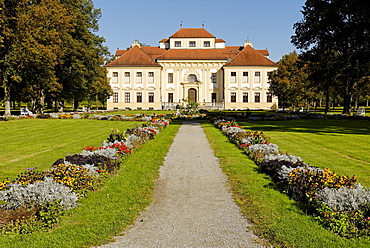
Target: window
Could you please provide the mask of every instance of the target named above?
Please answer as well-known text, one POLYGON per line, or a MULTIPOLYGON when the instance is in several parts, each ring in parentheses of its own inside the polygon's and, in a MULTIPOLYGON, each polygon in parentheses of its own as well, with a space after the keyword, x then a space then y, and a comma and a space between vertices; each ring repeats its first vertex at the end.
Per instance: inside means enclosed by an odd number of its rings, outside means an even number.
POLYGON ((231 92, 231 102, 236 102, 236 93, 235 92, 231 92))
POLYGON ((154 102, 154 93, 150 92, 152 93, 148 93, 148 101, 152 103, 154 102))
POLYGON ((118 99, 119 101, 118 97, 118 93, 113 93, 113 103, 118 103, 118 99))
POLYGON ((242 81, 244 83, 248 83, 248 72, 243 72, 243 76, 242 81))
POLYGON ((168 102, 173 102, 173 93, 168 93, 168 102))
POLYGON ((217 83, 217 73, 211 73, 211 82, 213 83, 217 83))
POLYGON ((137 102, 140 103, 142 102, 142 93, 137 93, 137 102))
POLYGON ((173 83, 173 73, 168 73, 168 83, 173 83))
POLYGON ((112 75, 112 83, 118 83, 118 72, 113 72, 112 75))
POLYGON ((204 45, 202 46, 206 47, 210 47, 210 41, 204 41, 204 45))
POLYGON ((231 77, 230 81, 231 83, 235 83, 236 81, 236 72, 231 72, 231 77))
POLYGON ((248 102, 248 94, 249 93, 245 92, 243 94, 243 102, 248 102))
POLYGON ((181 47, 181 41, 175 41, 175 47, 181 47))
POLYGON ((212 102, 216 102, 217 100, 217 93, 211 93, 211 96, 212 102))
POLYGON ((125 94, 125 103, 130 103, 130 94, 131 93, 127 92, 125 94))
POLYGON ((154 81, 154 72, 148 72, 148 83, 153 83, 154 81))
POLYGON ((261 73, 259 72, 255 72, 255 81, 253 82, 258 83, 262 82, 261 81, 261 73))
POLYGON ((191 73, 188 77, 188 81, 191 83, 193 83, 197 81, 197 79, 196 75, 192 74, 191 73))
POLYGON ((124 82, 126 83, 130 83, 130 72, 125 72, 124 75, 124 82))
POLYGON ((255 93, 255 102, 260 102, 260 93, 255 93))
POLYGON ((195 47, 196 46, 196 42, 194 41, 189 41, 189 47, 195 47))
POLYGON ((268 102, 272 102, 272 93, 266 93, 266 101, 268 102))
POLYGON ((142 83, 142 72, 137 72, 136 75, 136 83, 142 83))

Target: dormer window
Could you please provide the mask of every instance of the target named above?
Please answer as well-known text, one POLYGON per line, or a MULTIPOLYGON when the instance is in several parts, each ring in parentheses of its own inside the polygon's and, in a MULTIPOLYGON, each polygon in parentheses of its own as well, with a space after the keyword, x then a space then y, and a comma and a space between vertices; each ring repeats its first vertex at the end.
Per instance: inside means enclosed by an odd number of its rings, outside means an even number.
POLYGON ((189 47, 195 47, 196 46, 196 42, 194 41, 189 41, 189 47))
POLYGON ((210 41, 204 41, 204 47, 210 47, 210 41))
POLYGON ((181 47, 181 41, 175 41, 175 47, 181 47))
POLYGON ((191 83, 193 83, 197 81, 197 79, 196 75, 192 74, 191 73, 188 77, 188 81, 191 83))

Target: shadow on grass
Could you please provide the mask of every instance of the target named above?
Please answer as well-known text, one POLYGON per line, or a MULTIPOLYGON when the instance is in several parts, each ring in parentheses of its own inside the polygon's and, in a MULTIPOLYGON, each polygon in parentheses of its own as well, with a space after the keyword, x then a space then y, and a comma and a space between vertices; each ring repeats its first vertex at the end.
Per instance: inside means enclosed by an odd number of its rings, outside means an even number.
POLYGON ((264 132, 270 131, 279 132, 295 132, 314 133, 320 135, 326 135, 331 134, 335 135, 342 134, 351 134, 370 135, 370 122, 365 120, 361 120, 327 119, 307 119, 303 120, 277 121, 253 121, 237 122, 245 128, 264 132))

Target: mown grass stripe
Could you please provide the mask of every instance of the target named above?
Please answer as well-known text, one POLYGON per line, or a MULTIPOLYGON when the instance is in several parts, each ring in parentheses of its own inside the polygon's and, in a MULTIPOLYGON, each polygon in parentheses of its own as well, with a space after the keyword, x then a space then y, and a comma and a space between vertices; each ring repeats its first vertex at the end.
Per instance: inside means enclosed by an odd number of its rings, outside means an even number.
MULTIPOLYGON (((203 126, 211 145, 220 161, 223 171, 228 175, 230 186, 236 202, 237 202, 246 218, 252 222, 252 228, 261 236, 271 241, 274 246, 279 247, 312 248, 324 247, 339 248, 349 248, 370 247, 370 239, 350 239, 342 238, 326 230, 315 221, 312 216, 307 215, 299 208, 299 204, 292 200, 286 195, 278 191, 268 176, 258 172, 258 166, 244 154, 221 133, 218 129, 214 128, 212 124, 204 123, 203 126)), ((259 131, 261 130, 253 128, 253 130, 259 131)))

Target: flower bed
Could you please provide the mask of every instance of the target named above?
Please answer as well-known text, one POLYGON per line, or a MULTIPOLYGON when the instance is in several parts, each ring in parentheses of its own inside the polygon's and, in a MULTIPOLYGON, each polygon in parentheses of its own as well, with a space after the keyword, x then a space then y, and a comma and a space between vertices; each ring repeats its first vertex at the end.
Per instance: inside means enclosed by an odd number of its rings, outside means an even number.
POLYGON ((215 120, 214 125, 220 129, 229 139, 232 142, 256 163, 260 171, 270 176, 281 191, 287 194, 293 199, 303 204, 306 208, 307 213, 311 214, 326 228, 344 237, 348 238, 366 236, 370 236, 370 190, 363 187, 357 180, 356 176, 349 177, 337 175, 329 169, 324 169, 312 166, 303 162, 301 158, 296 156, 281 153, 277 145, 269 142, 267 137, 261 132, 255 132, 243 129, 235 121, 215 120))
POLYGON ((68 210, 78 206, 78 199, 87 196, 88 192, 95 190, 103 183, 105 178, 116 172, 125 158, 147 141, 151 139, 168 125, 170 121, 156 118, 145 123, 140 127, 126 130, 124 133, 118 130, 113 130, 106 140, 98 147, 87 147, 83 149, 81 153, 70 155, 55 161, 50 169, 41 172, 34 169, 37 168, 30 168, 13 180, 6 180, 0 183, 0 234, 23 234, 33 232, 39 230, 48 230, 57 224, 60 217, 68 210))

